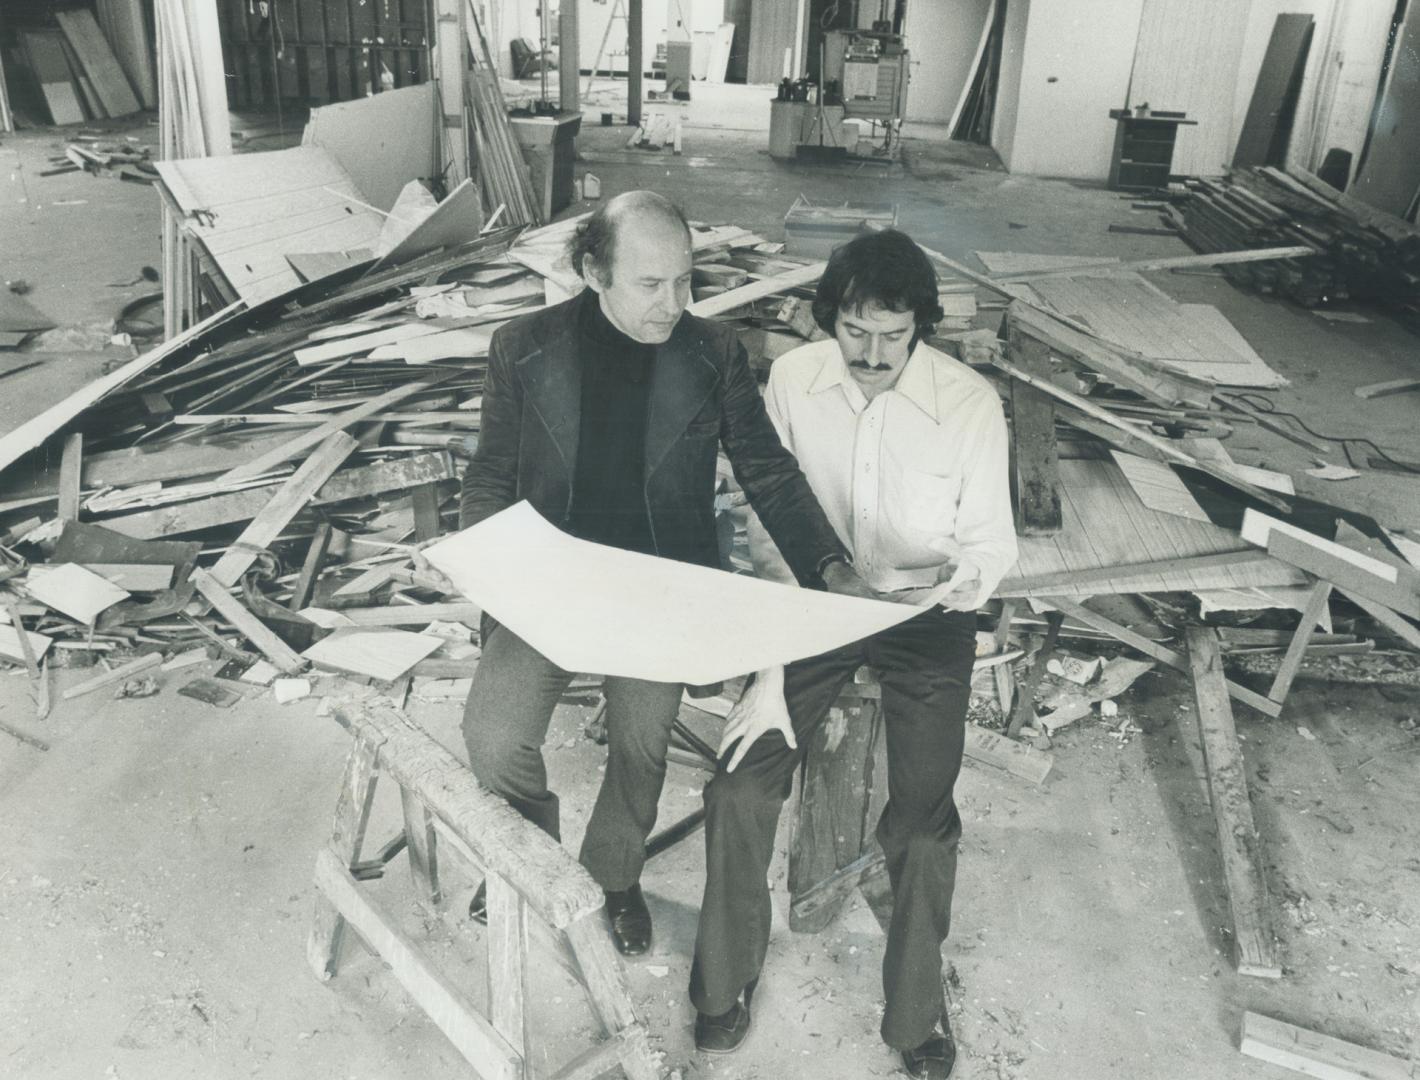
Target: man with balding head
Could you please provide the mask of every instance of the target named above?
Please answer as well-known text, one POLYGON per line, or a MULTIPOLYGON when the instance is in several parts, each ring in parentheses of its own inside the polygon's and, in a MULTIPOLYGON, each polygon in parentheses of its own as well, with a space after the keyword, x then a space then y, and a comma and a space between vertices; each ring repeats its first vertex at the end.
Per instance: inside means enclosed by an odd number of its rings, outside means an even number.
MULTIPOLYGON (((460 521, 465 528, 523 499, 554 525, 586 541, 711 567, 720 565, 714 515, 717 449, 722 445, 738 480, 799 582, 863 596, 872 595, 846 560, 845 549, 769 419, 743 349, 731 329, 687 314, 692 264, 690 228, 673 204, 651 191, 632 191, 609 201, 576 229, 570 259, 588 287, 572 300, 511 322, 493 336, 483 397, 480 442, 463 480, 460 521)), ((614 942, 628 956, 649 949, 652 923, 639 887, 646 838, 654 825, 671 729, 683 686, 609 676, 605 682, 609 752, 605 776, 585 833, 579 858, 605 891, 614 942)), ((554 837, 560 835, 558 798, 548 789, 542 747, 554 708, 572 676, 485 615, 481 655, 462 723, 473 771, 481 782, 554 837)))

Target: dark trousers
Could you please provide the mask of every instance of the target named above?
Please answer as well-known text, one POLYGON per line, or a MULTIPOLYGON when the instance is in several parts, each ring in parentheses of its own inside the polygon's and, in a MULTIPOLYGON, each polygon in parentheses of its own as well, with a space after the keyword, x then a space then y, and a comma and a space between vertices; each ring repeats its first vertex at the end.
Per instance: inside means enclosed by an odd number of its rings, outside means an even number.
MULTIPOLYGON (((472 770, 479 781, 554 838, 560 838, 558 797, 548 789, 542 749, 553 711, 574 674, 561 669, 504 626, 486 622, 482 656, 473 677, 462 726, 472 770)), ((621 891, 638 882, 644 862, 644 843, 654 825, 666 770, 666 756, 672 721, 678 713, 683 686, 608 676, 604 681, 609 749, 606 771, 584 837, 579 859, 604 890, 621 891)))
POLYGON ((732 774, 720 770, 705 789, 707 877, 690 985, 691 1000, 701 1013, 723 1014, 761 970, 769 941, 771 908, 767 879, 778 817, 791 788, 793 772, 841 690, 861 665, 867 664, 880 679, 888 764, 888 800, 877 828, 895 901, 882 968, 886 1007, 881 1032, 888 1045, 906 1050, 925 1042, 945 1006, 941 984, 940 948, 948 933, 961 823, 952 792, 960 768, 974 648, 974 615, 933 609, 870 638, 786 667, 785 696, 799 749, 791 750, 778 732, 761 737, 732 774))

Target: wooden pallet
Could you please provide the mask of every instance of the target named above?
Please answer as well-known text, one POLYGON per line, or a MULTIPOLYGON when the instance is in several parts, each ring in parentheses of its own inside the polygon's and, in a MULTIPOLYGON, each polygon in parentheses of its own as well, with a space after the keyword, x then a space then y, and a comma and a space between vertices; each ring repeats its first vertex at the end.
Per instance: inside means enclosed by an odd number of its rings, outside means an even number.
POLYGON ((351 927, 388 966, 416 1002, 485 1080, 518 1080, 533 1075, 534 1043, 527 1006, 530 943, 535 935, 551 947, 552 957, 585 986, 589 1003, 607 1038, 550 1075, 552 1080, 591 1080, 619 1066, 630 1080, 655 1080, 662 1076, 633 1005, 604 924, 602 892, 590 876, 561 846, 477 783, 471 772, 421 729, 391 709, 336 714, 356 740, 346 765, 330 843, 317 857, 315 878, 318 894, 307 956, 318 977, 327 981, 337 973, 345 930, 351 927), (405 850, 416 887, 435 908, 442 904, 439 854, 448 853, 486 877, 488 906, 488 1014, 482 1014, 359 883, 367 864, 359 858, 379 772, 399 785, 405 827, 378 862, 405 850))

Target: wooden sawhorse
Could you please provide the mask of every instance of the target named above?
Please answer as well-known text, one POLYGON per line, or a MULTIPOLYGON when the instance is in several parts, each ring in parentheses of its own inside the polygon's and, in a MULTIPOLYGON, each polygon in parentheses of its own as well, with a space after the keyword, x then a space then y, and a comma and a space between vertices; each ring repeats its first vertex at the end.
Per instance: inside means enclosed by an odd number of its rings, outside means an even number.
MULTIPOLYGON (((355 741, 345 769, 330 844, 317 855, 315 916, 307 956, 322 981, 335 976, 347 924, 392 968, 406 990, 485 1080, 531 1080, 533 1059, 526 987, 530 938, 536 934, 550 944, 555 959, 584 985, 592 1011, 608 1037, 552 1074, 549 1080, 593 1080, 619 1065, 630 1080, 658 1080, 663 1073, 650 1052, 645 1027, 637 1017, 604 924, 602 890, 568 852, 497 797, 479 787, 472 773, 429 735, 392 709, 336 713, 355 741), (379 772, 383 771, 399 785, 405 825, 403 839, 415 885, 436 907, 440 902, 438 852, 447 851, 486 877, 488 904, 488 1015, 481 1014, 359 883, 360 854, 379 772)), ((399 840, 385 849, 389 858, 400 849, 399 840)))

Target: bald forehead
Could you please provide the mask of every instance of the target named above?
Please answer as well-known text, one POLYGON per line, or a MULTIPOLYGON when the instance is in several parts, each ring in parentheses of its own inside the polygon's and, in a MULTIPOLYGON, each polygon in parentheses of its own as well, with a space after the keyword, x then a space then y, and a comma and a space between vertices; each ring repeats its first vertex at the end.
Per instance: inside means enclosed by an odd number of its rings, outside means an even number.
POLYGON ((638 191, 624 194, 613 199, 606 208, 607 221, 615 238, 632 235, 661 238, 669 234, 676 234, 688 243, 690 234, 685 222, 675 207, 662 197, 651 192, 638 191))

